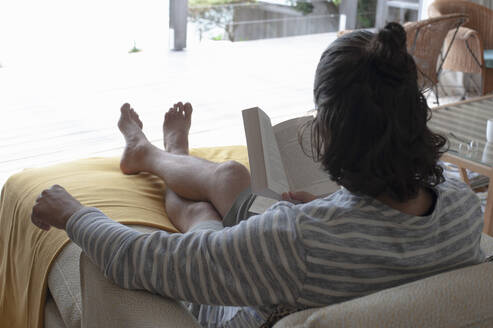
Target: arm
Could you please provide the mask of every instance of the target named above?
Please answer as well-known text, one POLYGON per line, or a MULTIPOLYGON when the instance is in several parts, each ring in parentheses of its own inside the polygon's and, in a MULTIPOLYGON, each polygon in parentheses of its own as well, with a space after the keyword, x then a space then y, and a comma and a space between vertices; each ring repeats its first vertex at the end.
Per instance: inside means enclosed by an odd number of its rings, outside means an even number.
MULTIPOLYGON (((192 231, 185 234, 169 234, 165 232, 157 232, 150 234, 143 234, 113 221, 95 208, 80 207, 68 220, 65 227, 70 238, 82 248, 107 277, 122 287, 130 289, 145 289, 158 294, 196 303, 234 305, 294 304, 302 287, 304 276, 304 251, 296 241, 300 238, 290 205, 275 206, 275 207, 261 216, 253 217, 236 226, 218 231, 212 230, 192 231)), ((33 211, 33 219, 40 219, 39 211, 33 211)), ((40 218, 43 223, 53 219, 53 215, 49 215, 49 219, 40 218)))
POLYGON ((163 232, 143 234, 112 221, 97 209, 83 208, 73 215, 67 225, 67 232, 70 238, 80 246, 103 271, 105 275, 123 288, 132 289, 145 289, 158 294, 201 304, 246 305, 274 304, 283 302, 294 303, 302 283, 303 274, 296 263, 301 262, 301 251, 285 247, 297 237, 278 212, 268 217, 256 217, 235 227, 217 231, 212 230, 194 231, 184 234, 170 234, 163 232))

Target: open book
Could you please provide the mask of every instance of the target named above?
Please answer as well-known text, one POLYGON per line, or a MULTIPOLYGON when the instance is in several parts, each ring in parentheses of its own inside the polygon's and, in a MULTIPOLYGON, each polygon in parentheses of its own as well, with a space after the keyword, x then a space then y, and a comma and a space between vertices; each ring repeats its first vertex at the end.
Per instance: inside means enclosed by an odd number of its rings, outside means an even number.
MULTIPOLYGON (((242 110, 252 181, 252 192, 258 195, 280 201, 282 192, 293 191, 305 191, 318 196, 325 196, 336 191, 340 188, 335 182, 331 181, 328 174, 321 169, 319 164, 304 153, 298 139, 298 129, 306 122, 312 120, 312 116, 301 117, 285 121, 272 126, 270 118, 259 107, 242 110)), ((305 149, 310 150, 310 134, 307 130, 303 135, 302 143, 305 149)))

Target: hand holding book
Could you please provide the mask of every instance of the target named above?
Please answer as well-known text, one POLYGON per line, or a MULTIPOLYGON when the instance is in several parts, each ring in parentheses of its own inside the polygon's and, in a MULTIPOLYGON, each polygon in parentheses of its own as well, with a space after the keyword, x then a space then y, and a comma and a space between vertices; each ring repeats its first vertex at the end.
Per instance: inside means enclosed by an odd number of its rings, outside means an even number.
POLYGON ((293 192, 289 191, 291 192, 286 192, 282 193, 282 200, 291 202, 295 204, 303 203, 307 203, 314 200, 318 198, 318 197, 310 193, 303 191, 293 192))

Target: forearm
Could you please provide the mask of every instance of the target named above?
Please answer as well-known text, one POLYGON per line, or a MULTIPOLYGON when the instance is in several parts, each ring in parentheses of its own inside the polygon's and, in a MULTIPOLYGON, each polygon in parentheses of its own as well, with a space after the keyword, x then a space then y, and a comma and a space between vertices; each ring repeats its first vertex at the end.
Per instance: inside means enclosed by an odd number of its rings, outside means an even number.
POLYGON ((296 267, 300 257, 304 255, 302 249, 291 247, 287 249, 281 246, 292 242, 295 238, 294 223, 278 215, 246 220, 236 227, 222 229, 221 223, 201 223, 185 234, 170 234, 161 231, 150 234, 143 234, 113 221, 96 209, 86 208, 75 213, 70 219, 67 225, 67 232, 71 239, 79 245, 100 268, 108 278, 123 288, 132 289, 143 289, 166 296, 201 304, 218 304, 235 306, 277 304, 281 301, 293 304, 303 281, 304 271, 296 267))
POLYGON ((143 234, 135 230, 124 226, 110 219, 103 213, 96 208, 84 207, 72 215, 67 224, 66 231, 71 240, 78 244, 82 249, 90 258, 104 273, 109 278, 117 282, 111 275, 110 271, 116 255, 124 252, 130 243, 143 234))
MULTIPOLYGON (((108 218, 105 214, 94 208, 85 207, 75 213, 69 220, 66 227, 67 233, 72 240, 81 247, 84 251, 101 270, 107 278, 126 289, 144 289, 165 296, 196 302, 205 302, 204 297, 197 296, 191 289, 195 289, 197 281, 198 272, 192 272, 182 264, 196 257, 201 239, 197 238, 187 238, 186 243, 182 234, 171 234, 161 231, 151 234, 144 234, 120 224, 108 218)), ((191 231, 205 230, 222 230, 222 223, 215 221, 210 222, 202 222, 193 226, 191 231)))

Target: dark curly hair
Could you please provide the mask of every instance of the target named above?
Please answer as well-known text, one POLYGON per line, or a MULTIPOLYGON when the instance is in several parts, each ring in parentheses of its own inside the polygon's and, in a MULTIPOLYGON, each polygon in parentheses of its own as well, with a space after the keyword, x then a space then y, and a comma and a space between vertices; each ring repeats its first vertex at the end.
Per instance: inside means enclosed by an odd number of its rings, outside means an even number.
POLYGON ((406 34, 402 26, 396 23, 390 23, 376 34, 366 31, 357 31, 342 36, 332 43, 322 55, 316 71, 314 87, 314 99, 317 111, 317 115, 311 123, 312 143, 312 153, 334 181, 356 194, 364 194, 375 197, 385 194, 398 201, 405 201, 416 197, 420 188, 433 187, 444 181, 443 169, 437 164, 447 140, 442 136, 431 132, 426 125, 431 116, 431 112, 424 97, 417 84, 417 69, 413 59, 406 51, 406 34))

